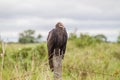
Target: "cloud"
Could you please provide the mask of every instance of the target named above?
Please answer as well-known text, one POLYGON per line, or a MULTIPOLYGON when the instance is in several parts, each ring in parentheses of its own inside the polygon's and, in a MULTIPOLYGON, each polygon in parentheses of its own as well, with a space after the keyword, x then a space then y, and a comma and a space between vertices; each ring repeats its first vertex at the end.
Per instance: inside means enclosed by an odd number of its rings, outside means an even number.
POLYGON ((56 22, 60 21, 63 22, 68 32, 73 32, 76 28, 78 32, 100 33, 102 33, 108 35, 113 35, 111 34, 117 35, 118 31, 120 31, 120 8, 119 10, 120 4, 119 6, 120 2, 119 0, 77 0, 50 0, 52 1, 46 0, 23 0, 25 1, 19 0, 1 0, 0 3, 0 34, 5 38, 12 38, 17 40, 19 32, 21 32, 24 30, 28 29, 32 29, 36 30, 36 33, 40 33, 44 36, 44 40, 45 39, 49 31, 55 26, 56 22))
POLYGON ((1 14, 3 15, 0 17, 7 18, 24 17, 29 17, 34 16, 38 17, 51 18, 58 18, 63 17, 77 19, 96 19, 101 20, 111 19, 115 19, 115 20, 119 18, 120 14, 119 5, 120 1, 106 0, 105 1, 101 0, 96 1, 94 0, 89 1, 77 0, 69 0, 71 1, 65 0, 67 1, 63 0, 58 1, 54 0, 48 1, 50 0, 40 0, 42 1, 34 0, 27 0, 23 1, 19 0, 14 0, 8 1, 10 0, 6 0, 2 2, 1 3, 0 15, 1 14))

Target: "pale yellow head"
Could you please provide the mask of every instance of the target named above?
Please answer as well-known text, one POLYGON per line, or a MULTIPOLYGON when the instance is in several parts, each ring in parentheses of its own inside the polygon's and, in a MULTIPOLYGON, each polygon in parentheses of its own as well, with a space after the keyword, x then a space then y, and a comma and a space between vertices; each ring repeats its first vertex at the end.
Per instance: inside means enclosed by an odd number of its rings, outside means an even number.
POLYGON ((59 22, 56 24, 56 29, 58 27, 63 28, 64 28, 64 27, 63 23, 59 22))

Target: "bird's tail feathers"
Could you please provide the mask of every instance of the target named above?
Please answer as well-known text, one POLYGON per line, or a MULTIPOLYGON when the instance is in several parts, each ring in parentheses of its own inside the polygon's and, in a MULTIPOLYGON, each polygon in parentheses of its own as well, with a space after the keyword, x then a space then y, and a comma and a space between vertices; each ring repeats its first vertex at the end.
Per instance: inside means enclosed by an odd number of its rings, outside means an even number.
POLYGON ((49 66, 52 72, 53 71, 54 71, 53 59, 53 54, 49 55, 49 66))

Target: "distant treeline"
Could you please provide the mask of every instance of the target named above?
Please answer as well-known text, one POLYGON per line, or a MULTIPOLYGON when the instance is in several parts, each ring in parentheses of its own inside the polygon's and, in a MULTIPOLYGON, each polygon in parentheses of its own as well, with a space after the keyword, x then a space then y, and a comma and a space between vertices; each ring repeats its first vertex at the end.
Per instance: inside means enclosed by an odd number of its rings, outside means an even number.
POLYGON ((40 40, 42 37, 42 35, 40 34, 36 36, 38 37, 35 37, 35 30, 29 30, 31 29, 27 30, 26 30, 20 33, 19 34, 19 38, 18 42, 21 43, 33 43, 40 42, 40 40))
MULTIPOLYGON (((98 43, 104 43, 108 42, 107 39, 107 37, 103 34, 99 34, 92 36, 86 33, 86 34, 81 33, 78 37, 76 34, 77 33, 70 33, 69 37, 69 41, 70 40, 74 42, 75 42, 75 43, 78 47, 82 47, 91 45, 95 45, 96 43, 100 44, 98 43)), ((117 43, 120 43, 120 33, 117 39, 117 43)))
MULTIPOLYGON (((97 43, 105 42, 109 42, 107 41, 107 37, 103 34, 99 34, 92 36, 91 35, 87 33, 88 34, 84 33, 85 34, 81 33, 78 37, 76 33, 70 33, 69 36, 69 40, 71 40, 75 41, 78 46, 89 45, 97 43)), ((35 34, 35 30, 27 29, 29 30, 24 30, 23 32, 19 33, 19 37, 18 42, 21 43, 36 43, 41 42, 42 35, 40 34, 39 33, 36 37, 35 34)), ((118 35, 116 43, 120 43, 120 32, 119 35, 118 35)))

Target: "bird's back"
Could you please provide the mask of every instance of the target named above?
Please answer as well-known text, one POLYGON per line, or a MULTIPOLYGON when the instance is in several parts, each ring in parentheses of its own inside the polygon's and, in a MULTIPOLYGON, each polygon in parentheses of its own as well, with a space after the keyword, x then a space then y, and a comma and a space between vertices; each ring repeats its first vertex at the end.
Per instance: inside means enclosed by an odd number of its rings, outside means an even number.
POLYGON ((54 36, 55 34, 55 48, 61 48, 64 44, 65 46, 65 44, 67 40, 67 34, 65 29, 57 28, 54 30, 55 32, 54 36))

